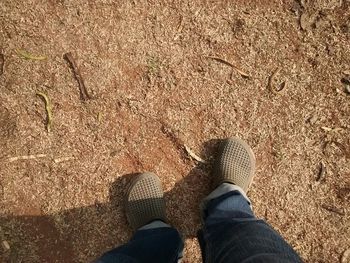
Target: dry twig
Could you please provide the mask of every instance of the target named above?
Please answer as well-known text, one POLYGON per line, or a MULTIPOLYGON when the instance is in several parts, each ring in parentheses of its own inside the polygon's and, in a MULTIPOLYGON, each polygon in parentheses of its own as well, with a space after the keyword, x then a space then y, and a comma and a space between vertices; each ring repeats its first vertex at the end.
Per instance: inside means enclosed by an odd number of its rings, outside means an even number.
POLYGON ((70 51, 69 53, 64 54, 64 58, 66 59, 70 66, 73 72, 74 76, 78 83, 80 94, 80 96, 81 100, 85 101, 91 98, 87 91, 84 81, 81 75, 78 67, 70 51))
POLYGON ((0 77, 4 72, 4 66, 5 60, 4 55, 0 53, 0 77))
POLYGON ((0 197, 3 198, 4 196, 4 187, 2 183, 0 181, 0 197))
POLYGON ((231 67, 238 72, 241 76, 246 78, 250 78, 250 76, 246 73, 240 69, 235 65, 234 64, 223 59, 218 57, 212 56, 206 56, 206 58, 212 59, 227 65, 231 67))
POLYGON ((324 205, 321 205, 322 208, 330 212, 332 212, 342 216, 346 215, 345 214, 343 210, 335 207, 323 204, 324 205))
POLYGON ((320 164, 320 169, 317 177, 316 180, 318 182, 323 179, 324 175, 325 175, 326 169, 325 165, 322 161, 320 164))
POLYGON ((324 126, 323 126, 320 128, 326 132, 335 132, 335 133, 343 130, 344 129, 340 127, 332 128, 324 126))
POLYGON ((46 154, 37 154, 35 155, 29 155, 19 156, 11 157, 7 160, 10 162, 12 162, 20 160, 28 160, 32 159, 43 158, 47 156, 46 154))
POLYGON ((183 28, 183 16, 180 16, 180 20, 177 30, 177 32, 173 40, 177 40, 178 39, 183 28))
POLYGON ((55 158, 53 159, 54 163, 57 163, 55 164, 67 161, 72 160, 75 158, 71 156, 69 157, 65 157, 55 158))
POLYGON ((98 123, 101 123, 102 121, 103 116, 101 112, 99 112, 98 111, 97 118, 98 123))
POLYGON ((47 114, 47 131, 50 132, 51 132, 52 120, 52 107, 49 99, 47 95, 41 92, 37 92, 37 95, 42 97, 45 103, 45 107, 47 114))
POLYGON ((187 145, 184 145, 186 151, 188 155, 194 159, 195 160, 201 163, 205 163, 204 164, 207 162, 193 152, 187 145))

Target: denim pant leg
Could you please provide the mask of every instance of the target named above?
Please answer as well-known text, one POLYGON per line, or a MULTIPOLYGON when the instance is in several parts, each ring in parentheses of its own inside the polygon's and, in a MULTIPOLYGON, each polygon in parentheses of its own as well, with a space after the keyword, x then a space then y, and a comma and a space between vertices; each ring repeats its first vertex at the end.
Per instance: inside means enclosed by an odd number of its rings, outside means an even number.
POLYGON ((249 200, 242 189, 232 184, 224 183, 215 190, 206 198, 203 213, 204 227, 199 233, 198 237, 200 242, 204 262, 209 263, 213 262, 218 263, 243 262, 302 262, 300 258, 287 242, 274 230, 265 222, 256 218, 251 208, 249 200))
POLYGON ((177 230, 160 221, 155 221, 137 230, 131 240, 126 244, 110 251, 106 253, 100 258, 95 263, 137 263, 150 262, 175 263, 182 256, 183 242, 177 230))

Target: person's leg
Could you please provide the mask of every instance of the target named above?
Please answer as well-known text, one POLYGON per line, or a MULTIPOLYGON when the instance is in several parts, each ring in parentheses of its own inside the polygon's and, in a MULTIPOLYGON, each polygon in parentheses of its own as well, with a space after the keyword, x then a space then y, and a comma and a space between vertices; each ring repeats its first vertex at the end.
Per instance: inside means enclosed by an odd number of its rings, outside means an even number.
POLYGON ((220 147, 218 159, 215 166, 214 175, 216 189, 204 200, 202 209, 204 224, 203 228, 199 234, 199 238, 204 262, 216 262, 220 263, 237 262, 301 262, 301 259, 286 241, 264 221, 260 220, 255 217, 251 207, 250 200, 246 197, 246 192, 252 180, 255 167, 255 158, 249 146, 244 142, 238 139, 230 139, 224 141, 220 147))
POLYGON ((177 262, 182 255, 183 246, 183 242, 180 235, 177 230, 165 223, 166 219, 165 212, 165 203, 163 197, 163 193, 160 182, 157 176, 151 173, 145 173, 138 176, 131 185, 127 196, 126 207, 126 212, 128 220, 131 226, 136 232, 130 241, 126 244, 110 251, 106 253, 95 262, 102 263, 120 262, 124 263, 158 262, 166 262, 173 263, 177 262))

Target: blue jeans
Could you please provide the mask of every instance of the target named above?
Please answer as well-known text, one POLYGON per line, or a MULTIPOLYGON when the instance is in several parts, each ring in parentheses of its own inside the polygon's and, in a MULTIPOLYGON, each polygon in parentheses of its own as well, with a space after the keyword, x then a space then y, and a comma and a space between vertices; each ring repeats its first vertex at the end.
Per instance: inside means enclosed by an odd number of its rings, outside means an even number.
MULTIPOLYGON (((302 262, 300 258, 287 242, 264 221, 256 218, 250 206, 250 202, 243 191, 240 187, 224 183, 212 192, 203 202, 202 215, 204 223, 203 229, 199 230, 198 237, 202 252, 202 257, 204 262, 226 263, 235 262, 302 262)), ((139 229, 128 243, 106 253, 96 262, 101 263, 123 262, 127 263, 152 262, 159 263, 157 262, 175 263, 181 258, 183 247, 183 242, 180 235, 177 230, 160 221, 156 221, 139 229)))

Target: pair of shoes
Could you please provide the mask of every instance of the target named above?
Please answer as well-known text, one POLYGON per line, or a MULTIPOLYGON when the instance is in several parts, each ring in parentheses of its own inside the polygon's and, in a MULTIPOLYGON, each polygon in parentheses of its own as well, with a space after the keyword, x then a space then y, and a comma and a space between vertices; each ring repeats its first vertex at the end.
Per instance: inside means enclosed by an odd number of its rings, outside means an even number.
MULTIPOLYGON (((132 182, 128 191, 125 204, 126 208, 126 214, 131 227, 135 230, 153 221, 157 220, 166 221, 165 202, 163 196, 163 192, 160 180, 155 174, 147 172, 139 175, 132 182)), ((214 164, 213 179, 213 187, 215 188, 223 183, 231 183, 241 187, 246 193, 253 179, 255 167, 255 158, 252 150, 247 143, 237 138, 225 139, 221 144, 220 143, 218 154, 214 164)))

